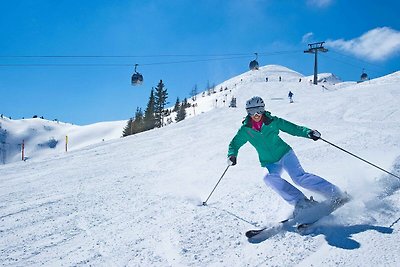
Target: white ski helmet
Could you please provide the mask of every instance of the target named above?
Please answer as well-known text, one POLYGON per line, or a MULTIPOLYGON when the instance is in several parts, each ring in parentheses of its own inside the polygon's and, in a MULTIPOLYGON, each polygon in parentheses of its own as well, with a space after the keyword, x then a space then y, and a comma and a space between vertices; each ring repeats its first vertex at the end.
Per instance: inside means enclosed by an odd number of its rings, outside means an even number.
POLYGON ((246 106, 246 111, 247 109, 260 108, 264 108, 265 106, 265 104, 262 98, 258 96, 255 96, 248 100, 247 99, 246 106))

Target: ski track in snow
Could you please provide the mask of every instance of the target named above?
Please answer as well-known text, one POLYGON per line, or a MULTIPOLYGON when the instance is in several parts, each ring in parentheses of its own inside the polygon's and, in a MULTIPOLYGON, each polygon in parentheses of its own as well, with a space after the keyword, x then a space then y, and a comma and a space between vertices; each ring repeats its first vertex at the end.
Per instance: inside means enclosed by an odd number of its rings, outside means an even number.
MULTIPOLYGON (((240 150, 237 166, 230 168, 205 207, 201 205, 216 183, 225 167, 227 145, 237 130, 244 114, 242 107, 245 100, 257 93, 266 99, 285 96, 290 88, 295 94, 295 104, 290 104, 272 100, 266 102, 272 113, 297 123, 320 129, 324 137, 381 165, 395 174, 400 175, 400 119, 396 115, 399 101, 397 85, 362 84, 330 92, 307 92, 298 83, 244 82, 234 92, 239 101, 239 109, 219 108, 170 126, 118 140, 108 141, 63 155, 0 166, 0 262, 5 266, 273 266, 395 266, 400 262, 399 234, 400 200, 400 181, 362 163, 322 142, 315 142, 282 134, 295 150, 305 169, 322 175, 348 191, 355 199, 316 224, 307 236, 291 231, 282 231, 257 245, 249 243, 243 233, 249 229, 273 224, 289 215, 292 209, 263 184, 262 177, 266 172, 259 165, 254 149, 247 145, 240 150), (378 89, 388 93, 375 96, 378 89)), ((294 74, 291 80, 297 80, 298 74, 294 74)))

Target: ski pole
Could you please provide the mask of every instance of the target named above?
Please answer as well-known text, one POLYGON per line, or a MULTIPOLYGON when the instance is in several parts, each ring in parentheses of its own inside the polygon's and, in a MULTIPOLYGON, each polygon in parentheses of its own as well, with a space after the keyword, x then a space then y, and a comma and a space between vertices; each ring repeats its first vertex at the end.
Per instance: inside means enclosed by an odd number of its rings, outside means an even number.
POLYGON ((369 164, 380 170, 397 178, 400 179, 400 177, 378 166, 356 155, 334 144, 320 137, 319 139, 320 139, 325 142, 347 153, 369 164))
POLYGON ((211 196, 218 185, 224 176, 226 172, 230 166, 231 165, 228 165, 222 175, 212 191, 206 200, 206 201, 203 202, 202 205, 205 206, 207 205, 207 202, 211 196))

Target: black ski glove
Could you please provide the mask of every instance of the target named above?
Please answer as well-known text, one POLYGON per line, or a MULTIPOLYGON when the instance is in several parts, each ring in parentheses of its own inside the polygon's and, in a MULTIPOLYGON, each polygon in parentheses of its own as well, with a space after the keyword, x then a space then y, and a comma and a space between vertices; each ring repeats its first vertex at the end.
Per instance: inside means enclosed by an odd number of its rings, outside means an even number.
POLYGON ((319 131, 315 130, 311 130, 308 134, 309 138, 314 139, 312 140, 316 141, 321 138, 321 133, 319 131))
POLYGON ((237 157, 233 155, 232 155, 228 157, 228 164, 229 166, 233 166, 237 164, 237 157))

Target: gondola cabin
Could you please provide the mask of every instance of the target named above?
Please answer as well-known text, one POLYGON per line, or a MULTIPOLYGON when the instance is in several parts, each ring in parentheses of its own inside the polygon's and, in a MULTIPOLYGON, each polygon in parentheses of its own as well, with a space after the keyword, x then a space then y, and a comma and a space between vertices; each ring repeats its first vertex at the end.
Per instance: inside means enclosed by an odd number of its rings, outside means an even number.
POLYGON ((368 76, 364 71, 361 75, 360 79, 361 81, 365 81, 368 80, 368 76))
POLYGON ((252 60, 249 65, 250 70, 258 70, 259 68, 259 64, 256 60, 252 60))
POLYGON ((143 83, 143 75, 138 72, 137 72, 136 68, 137 69, 138 64, 135 64, 135 67, 134 72, 131 78, 131 83, 133 86, 140 85, 143 83))
POLYGON ((131 78, 131 83, 133 86, 140 85, 143 83, 143 76, 139 73, 137 72, 133 74, 131 78))

